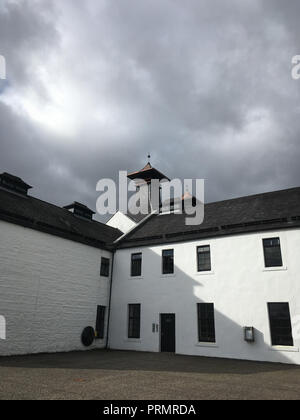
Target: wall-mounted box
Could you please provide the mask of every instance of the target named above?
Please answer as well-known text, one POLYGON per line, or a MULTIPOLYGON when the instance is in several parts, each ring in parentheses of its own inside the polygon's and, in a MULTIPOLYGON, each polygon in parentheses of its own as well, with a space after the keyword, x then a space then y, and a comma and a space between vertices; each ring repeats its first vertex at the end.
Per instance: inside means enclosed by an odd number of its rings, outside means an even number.
POLYGON ((247 342, 251 343, 255 342, 255 332, 254 327, 244 327, 244 340, 247 342))

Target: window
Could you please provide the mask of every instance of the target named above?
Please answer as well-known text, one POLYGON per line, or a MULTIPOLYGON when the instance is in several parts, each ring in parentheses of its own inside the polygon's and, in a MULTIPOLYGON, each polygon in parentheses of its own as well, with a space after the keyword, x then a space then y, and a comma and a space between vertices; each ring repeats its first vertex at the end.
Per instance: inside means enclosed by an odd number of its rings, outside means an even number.
POLYGON ((110 265, 110 260, 107 258, 102 257, 101 262, 101 268, 100 275, 105 277, 109 277, 110 265))
POLYGON ((165 274, 173 274, 174 272, 174 250, 164 250, 162 253, 162 273, 165 274))
POLYGON ((279 267, 283 265, 282 260, 281 248, 280 243, 280 239, 278 238, 272 238, 270 239, 264 239, 263 241, 264 251, 265 263, 265 267, 279 267))
POLYGON ((214 308, 214 304, 206 303, 200 303, 196 306, 198 306, 198 338, 199 342, 208 343, 215 343, 215 331, 214 308))
POLYGON ((106 306, 98 306, 97 309, 96 328, 97 338, 99 339, 103 339, 104 337, 105 319, 106 306))
POLYGON ((210 246, 201 246, 197 248, 197 256, 198 268, 198 272, 205 271, 211 271, 211 259, 210 246))
POLYGON ((269 303, 268 306, 271 333, 272 345, 275 346, 289 346, 293 347, 294 343, 293 341, 291 321, 290 314, 289 303, 269 303))
POLYGON ((138 253, 136 254, 132 254, 131 257, 131 275, 132 277, 141 276, 142 272, 142 253, 138 253))
POLYGON ((129 312, 128 333, 128 338, 133 338, 137 339, 140 338, 140 321, 141 305, 139 304, 130 304, 129 307, 129 312))

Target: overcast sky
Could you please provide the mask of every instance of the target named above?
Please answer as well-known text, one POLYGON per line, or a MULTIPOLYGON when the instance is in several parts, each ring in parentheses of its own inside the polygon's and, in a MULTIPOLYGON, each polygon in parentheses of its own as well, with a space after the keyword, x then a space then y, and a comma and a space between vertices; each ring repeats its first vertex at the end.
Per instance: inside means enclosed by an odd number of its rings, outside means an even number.
POLYGON ((97 196, 95 185, 100 178, 117 178, 119 170, 138 170, 147 163, 147 154, 151 151, 153 165, 171 178, 206 178, 206 201, 214 201, 249 194, 300 186, 300 80, 296 81, 291 78, 292 57, 300 53, 300 0, 65 0, 0 0, 0 52, 7 60, 7 81, 0 81, 0 172, 6 171, 18 175, 35 187, 31 194, 59 205, 65 205, 75 200, 84 202, 94 209, 97 196))

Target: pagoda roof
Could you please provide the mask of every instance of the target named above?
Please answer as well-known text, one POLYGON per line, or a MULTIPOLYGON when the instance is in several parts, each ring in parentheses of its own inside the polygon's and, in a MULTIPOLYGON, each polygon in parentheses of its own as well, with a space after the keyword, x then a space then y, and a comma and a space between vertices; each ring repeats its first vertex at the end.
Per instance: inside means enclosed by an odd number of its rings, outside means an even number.
POLYGON ((150 162, 148 162, 145 167, 138 171, 130 173, 127 175, 129 179, 133 180, 136 179, 141 179, 146 181, 150 181, 152 179, 158 179, 160 180, 165 179, 169 181, 171 180, 161 172, 152 166, 150 162))

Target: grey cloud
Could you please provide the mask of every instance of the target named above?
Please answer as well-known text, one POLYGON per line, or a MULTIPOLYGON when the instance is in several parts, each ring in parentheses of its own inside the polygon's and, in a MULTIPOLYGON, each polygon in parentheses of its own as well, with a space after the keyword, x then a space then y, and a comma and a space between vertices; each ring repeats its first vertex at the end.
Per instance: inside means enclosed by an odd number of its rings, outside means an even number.
POLYGON ((77 199, 95 208, 97 180, 105 177, 116 178, 119 169, 132 170, 144 166, 148 151, 152 153, 153 164, 171 177, 206 179, 206 200, 211 201, 241 195, 295 186, 299 184, 300 84, 291 79, 291 57, 297 53, 299 2, 278 0, 266 1, 191 1, 184 4, 178 0, 143 2, 137 0, 125 1, 54 1, 35 1, 35 8, 27 1, 21 1, 0 13, 0 55, 4 51, 8 58, 11 92, 31 88, 45 105, 53 101, 47 85, 31 71, 38 62, 54 71, 52 83, 66 88, 60 115, 68 117, 75 128, 71 140, 30 119, 26 113, 21 113, 10 103, 0 103, 0 168, 18 174, 36 186, 34 194, 61 205, 77 199), (29 45, 31 52, 26 58, 29 45))

